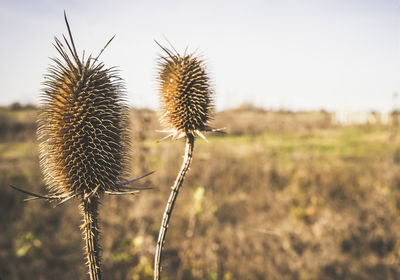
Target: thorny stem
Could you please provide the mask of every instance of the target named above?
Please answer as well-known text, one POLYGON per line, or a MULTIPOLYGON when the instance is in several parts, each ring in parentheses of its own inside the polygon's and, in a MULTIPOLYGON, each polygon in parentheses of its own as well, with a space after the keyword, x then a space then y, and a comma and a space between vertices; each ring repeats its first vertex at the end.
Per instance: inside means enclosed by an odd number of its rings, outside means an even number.
POLYGON ((85 252, 90 278, 90 280, 101 280, 100 259, 99 232, 98 221, 98 211, 99 199, 97 196, 93 196, 85 199, 84 198, 80 206, 83 217, 83 223, 81 229, 83 232, 85 243, 86 241, 85 252))
POLYGON ((166 234, 168 227, 170 218, 172 214, 173 208, 180 188, 183 182, 185 175, 189 168, 191 163, 194 144, 194 136, 188 133, 186 136, 186 148, 184 157, 182 165, 180 170, 175 181, 167 204, 164 213, 162 220, 156 248, 154 268, 154 280, 161 280, 161 270, 162 252, 165 241, 166 234))

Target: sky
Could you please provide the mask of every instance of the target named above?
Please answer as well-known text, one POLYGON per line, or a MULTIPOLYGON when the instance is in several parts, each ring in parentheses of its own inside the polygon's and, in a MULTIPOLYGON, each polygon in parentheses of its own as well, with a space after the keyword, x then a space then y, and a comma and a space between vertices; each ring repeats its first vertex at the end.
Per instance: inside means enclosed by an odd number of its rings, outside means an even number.
POLYGON ((0 106, 16 102, 38 104, 44 75, 51 63, 50 57, 57 57, 57 52, 53 46, 54 36, 60 37, 67 32, 63 16, 65 9, 71 27, 78 52, 97 54, 112 36, 117 35, 101 57, 107 67, 118 66, 121 76, 125 81, 129 104, 137 108, 159 108, 156 60, 162 52, 154 40, 168 47, 168 41, 181 53, 187 47, 189 51, 195 52, 205 60, 214 91, 217 111, 248 103, 268 109, 314 110, 323 109, 369 110, 386 111, 400 106, 400 102, 393 99, 394 92, 400 93, 400 2, 396 0, 259 0, 227 1, 223 0, 185 1, 131 1, 79 0, 65 1, 43 0, 34 1, 22 0, 1 0, 0 5, 0 106))

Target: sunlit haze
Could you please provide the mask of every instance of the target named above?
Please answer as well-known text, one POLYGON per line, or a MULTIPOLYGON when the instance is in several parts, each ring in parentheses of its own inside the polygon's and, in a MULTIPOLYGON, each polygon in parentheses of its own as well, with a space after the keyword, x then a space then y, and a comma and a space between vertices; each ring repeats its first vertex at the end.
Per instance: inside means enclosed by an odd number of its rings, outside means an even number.
POLYGON ((218 110, 237 106, 243 103, 252 103, 263 108, 304 110, 323 109, 332 110, 344 108, 354 110, 370 109, 382 111, 394 108, 393 94, 400 91, 400 13, 398 0, 327 0, 199 1, 55 1, 45 0, 35 1, 8 0, 0 2, 0 30, 1 34, 0 55, 0 105, 6 105, 16 101, 23 103, 38 103, 43 75, 51 62, 49 58, 58 55, 52 44, 55 36, 60 37, 68 32, 62 14, 66 11, 78 51, 96 54, 115 33, 115 39, 101 56, 107 66, 118 66, 125 81, 129 103, 138 108, 148 107, 154 109, 159 106, 156 77, 157 58, 161 52, 154 40, 168 46, 167 40, 171 42, 178 51, 195 51, 206 60, 215 91, 216 106, 218 110))

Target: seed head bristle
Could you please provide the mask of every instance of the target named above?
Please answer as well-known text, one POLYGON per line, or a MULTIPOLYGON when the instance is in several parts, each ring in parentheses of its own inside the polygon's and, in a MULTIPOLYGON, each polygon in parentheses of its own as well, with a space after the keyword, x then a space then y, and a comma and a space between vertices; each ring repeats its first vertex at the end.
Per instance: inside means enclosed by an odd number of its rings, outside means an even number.
POLYGON ((69 41, 64 37, 66 48, 62 42, 56 38, 54 45, 61 57, 52 59, 54 63, 49 69, 49 73, 45 77, 44 88, 41 95, 42 110, 38 122, 38 138, 40 145, 40 160, 46 183, 53 194, 62 196, 79 195, 85 198, 107 191, 114 191, 118 189, 117 185, 122 179, 127 158, 127 149, 129 145, 129 140, 127 128, 127 107, 125 102, 123 82, 114 68, 105 68, 104 64, 90 57, 85 60, 84 55, 79 59, 68 23, 66 20, 69 36, 69 41))
POLYGON ((205 67, 204 62, 193 54, 187 54, 181 55, 175 51, 173 52, 159 45, 167 55, 161 57, 159 65, 158 77, 160 86, 160 91, 163 110, 162 122, 166 124, 175 131, 176 134, 194 134, 201 131, 209 130, 208 124, 211 119, 213 105, 211 88, 208 76, 205 67))

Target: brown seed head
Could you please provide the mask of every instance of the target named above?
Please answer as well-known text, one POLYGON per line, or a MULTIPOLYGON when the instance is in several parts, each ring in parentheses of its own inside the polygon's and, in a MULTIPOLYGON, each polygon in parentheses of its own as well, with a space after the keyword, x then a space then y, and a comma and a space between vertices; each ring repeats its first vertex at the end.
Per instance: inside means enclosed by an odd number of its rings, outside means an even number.
POLYGON ((159 78, 161 97, 163 108, 163 114, 162 121, 174 129, 177 133, 194 134, 194 132, 208 130, 208 124, 210 120, 213 107, 211 88, 203 61, 192 54, 184 54, 182 57, 178 52, 173 53, 165 48, 160 46, 166 52, 166 56, 161 57, 159 67, 159 78))
POLYGON ((55 38, 55 47, 62 58, 52 58, 55 64, 50 67, 44 83, 45 87, 42 93, 42 110, 38 122, 38 137, 40 144, 40 160, 46 183, 53 194, 62 196, 79 195, 85 197, 98 194, 108 190, 116 190, 123 174, 124 168, 127 158, 128 137, 127 128, 127 108, 125 104, 122 80, 118 76, 118 72, 114 69, 108 69, 101 63, 90 57, 85 60, 83 52, 82 59, 78 57, 68 24, 66 21, 70 38, 70 42, 64 37, 65 42, 69 52, 59 40, 55 38))

